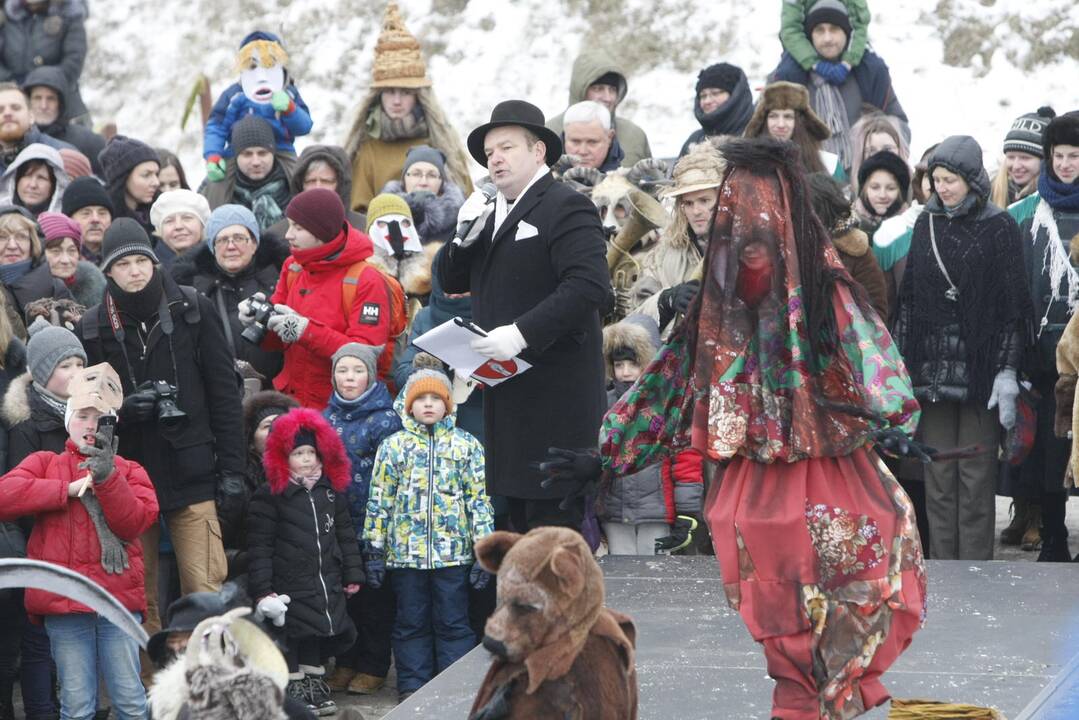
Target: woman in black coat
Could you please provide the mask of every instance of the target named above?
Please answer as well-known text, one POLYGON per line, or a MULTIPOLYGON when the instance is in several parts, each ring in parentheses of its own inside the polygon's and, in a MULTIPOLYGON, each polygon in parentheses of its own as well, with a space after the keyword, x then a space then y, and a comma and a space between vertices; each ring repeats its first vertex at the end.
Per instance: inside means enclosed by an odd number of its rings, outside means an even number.
POLYGON ((206 242, 176 260, 171 269, 172 278, 179 284, 192 286, 210 300, 222 321, 229 346, 234 358, 250 363, 258 373, 270 380, 282 370, 283 353, 264 350, 257 344, 246 340, 240 336, 246 327, 239 322, 237 305, 258 291, 271 296, 279 276, 281 266, 289 252, 287 245, 271 237, 261 237, 256 219, 252 212, 244 206, 227 204, 218 207, 211 214, 206 225, 206 242))

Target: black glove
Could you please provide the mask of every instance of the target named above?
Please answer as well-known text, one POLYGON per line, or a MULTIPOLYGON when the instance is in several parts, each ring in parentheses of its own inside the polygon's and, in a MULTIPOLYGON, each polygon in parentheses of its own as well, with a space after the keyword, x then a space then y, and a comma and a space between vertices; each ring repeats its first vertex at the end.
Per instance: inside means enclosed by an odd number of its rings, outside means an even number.
POLYGON ((657 539, 654 545, 656 553, 670 553, 686 547, 692 542, 692 534, 698 525, 697 520, 690 516, 678 515, 671 527, 671 534, 657 539))
POLYGON ((597 452, 593 450, 571 450, 552 447, 548 449, 548 457, 543 461, 533 464, 534 468, 547 476, 540 484, 546 490, 556 483, 569 483, 569 490, 559 506, 561 510, 566 510, 575 499, 596 494, 602 474, 602 464, 597 452))
POLYGON ((472 565, 469 576, 469 581, 472 588, 478 591, 484 590, 489 584, 492 577, 491 573, 487 571, 477 562, 472 565))
POLYGON ((893 428, 889 428, 873 432, 870 437, 886 454, 898 457, 909 457, 917 459, 924 463, 932 462, 932 456, 937 453, 935 449, 913 440, 900 430, 893 428))
POLYGON ((242 513, 247 503, 248 495, 244 477, 240 474, 228 471, 219 472, 215 495, 215 503, 220 521, 230 527, 234 527, 242 513))
POLYGON ((144 422, 152 418, 156 407, 157 399, 156 393, 151 390, 140 390, 126 396, 118 413, 119 421, 127 423, 144 422))
POLYGON ((363 554, 366 584, 373 589, 380 589, 384 583, 386 573, 385 560, 385 553, 383 549, 366 546, 363 554))
POLYGON ((666 327, 676 314, 684 314, 699 291, 700 280, 692 280, 685 283, 673 286, 662 291, 659 296, 658 307, 661 328, 666 327))
POLYGON ((80 452, 88 458, 79 464, 79 468, 88 470, 91 474, 95 485, 99 485, 105 482, 112 473, 115 466, 114 462, 118 444, 118 438, 114 438, 111 431, 99 431, 95 433, 95 446, 84 446, 79 448, 80 452))

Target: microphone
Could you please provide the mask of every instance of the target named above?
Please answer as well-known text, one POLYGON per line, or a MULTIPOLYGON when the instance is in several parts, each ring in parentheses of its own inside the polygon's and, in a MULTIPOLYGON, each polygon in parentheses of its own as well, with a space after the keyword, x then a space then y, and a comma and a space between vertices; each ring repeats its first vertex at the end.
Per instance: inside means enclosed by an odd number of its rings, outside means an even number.
MULTIPOLYGON (((457 230, 452 242, 456 246, 461 246, 466 238, 468 238, 472 232, 475 225, 480 219, 485 217, 486 213, 482 213, 474 219, 470 221, 463 222, 458 225, 457 230)), ((485 205, 489 205, 495 198, 498 192, 496 186, 492 183, 488 182, 478 188, 485 198, 485 205)))

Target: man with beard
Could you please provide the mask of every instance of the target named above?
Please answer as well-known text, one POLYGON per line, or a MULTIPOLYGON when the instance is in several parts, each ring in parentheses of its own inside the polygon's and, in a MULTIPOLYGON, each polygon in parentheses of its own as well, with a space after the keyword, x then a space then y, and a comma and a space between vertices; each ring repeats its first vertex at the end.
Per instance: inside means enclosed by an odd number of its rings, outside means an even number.
POLYGON ((264 230, 285 218, 284 212, 291 198, 289 183, 289 169, 275 151, 276 144, 272 127, 264 119, 251 115, 236 123, 232 128, 231 146, 235 154, 228 164, 224 180, 206 185, 202 190, 212 210, 224 204, 239 204, 251 209, 259 223, 260 230, 264 230))
POLYGON ((40 131, 33 123, 28 98, 18 86, 9 82, 1 82, 0 87, 0 174, 4 171, 23 148, 32 143, 42 143, 57 149, 73 147, 69 144, 55 139, 40 131))
POLYGON ((65 191, 62 201, 62 212, 79 224, 82 234, 81 254, 84 258, 96 264, 101 264, 101 249, 105 233, 112 224, 113 216, 112 203, 104 186, 94 177, 82 177, 74 180, 65 191))

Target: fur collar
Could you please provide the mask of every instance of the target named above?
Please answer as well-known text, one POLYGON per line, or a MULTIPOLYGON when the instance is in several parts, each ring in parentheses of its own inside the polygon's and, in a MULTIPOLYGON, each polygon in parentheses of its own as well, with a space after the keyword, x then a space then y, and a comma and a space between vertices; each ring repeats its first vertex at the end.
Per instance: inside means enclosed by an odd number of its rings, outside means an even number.
POLYGON ((741 167, 751 169, 756 175, 767 169, 785 168, 789 173, 793 173, 800 163, 800 151, 795 144, 766 137, 738 138, 729 140, 723 145, 722 153, 728 164, 728 173, 732 167, 741 167))
POLYGON ((414 194, 406 193, 402 182, 398 180, 391 180, 383 187, 382 192, 395 194, 406 200, 414 215, 422 215, 422 220, 418 222, 417 228, 422 242, 427 243, 432 238, 447 233, 455 227, 458 213, 465 200, 463 193, 459 187, 447 178, 443 184, 442 194, 434 196, 422 195, 419 201, 414 194))
POLYGON ((30 372, 26 372, 10 381, 9 385, 0 405, 0 417, 9 429, 20 423, 30 419, 31 411, 29 395, 32 379, 30 372))
POLYGON ((70 286, 70 290, 75 299, 85 307, 92 307, 102 301, 107 285, 105 276, 101 270, 93 264, 81 259, 78 263, 74 278, 74 283, 70 286))
POLYGON ((839 252, 854 257, 863 257, 869 250, 869 239, 865 232, 856 228, 852 228, 842 234, 832 238, 833 243, 839 252))
POLYGON ((293 447, 295 435, 301 428, 314 432, 317 450, 321 458, 324 473, 334 490, 341 493, 348 487, 351 477, 350 464, 339 436, 319 412, 308 408, 297 408, 275 420, 268 437, 263 461, 271 494, 282 494, 289 485, 288 459, 293 447))

